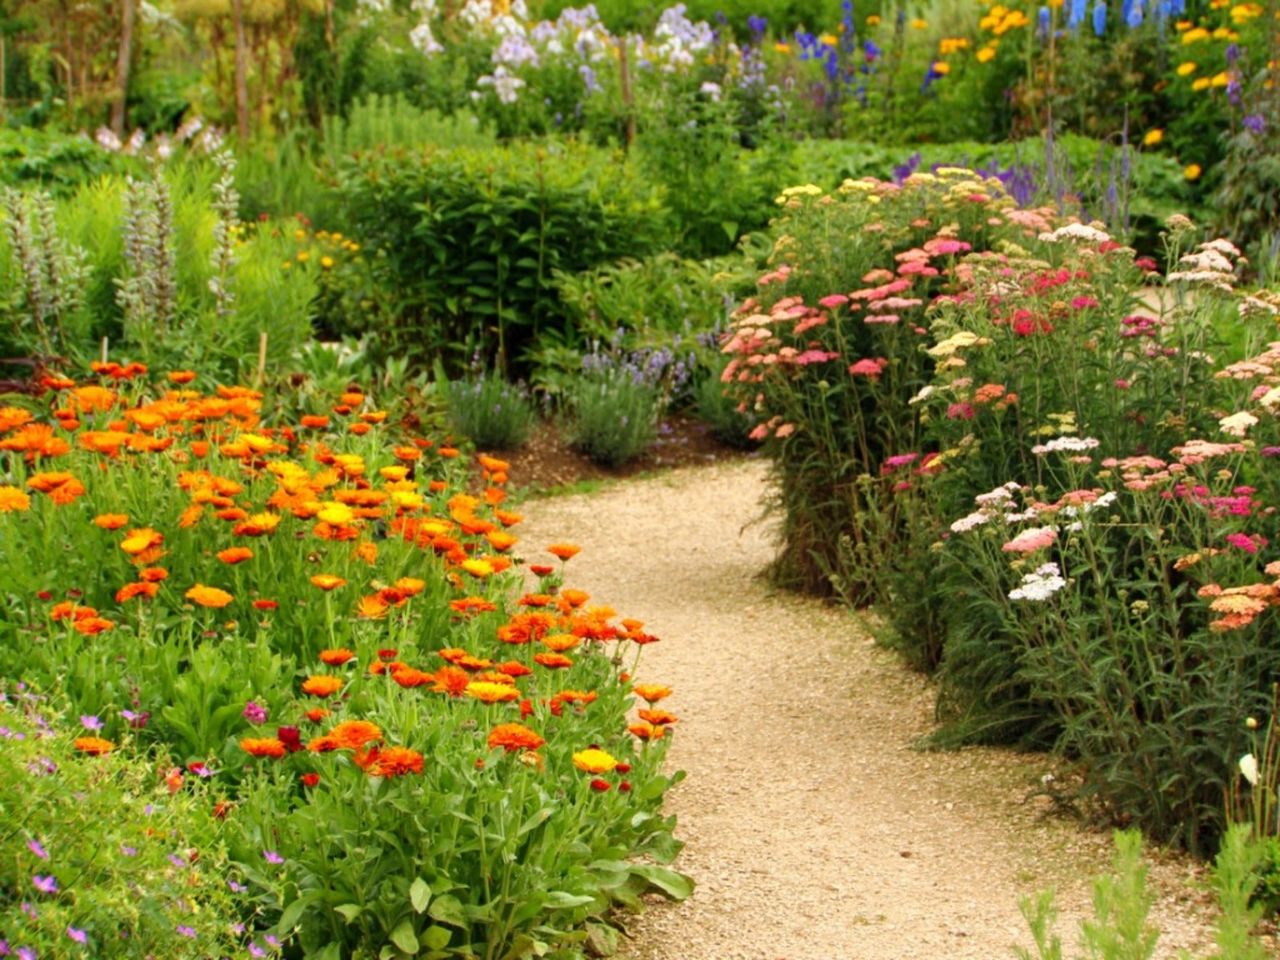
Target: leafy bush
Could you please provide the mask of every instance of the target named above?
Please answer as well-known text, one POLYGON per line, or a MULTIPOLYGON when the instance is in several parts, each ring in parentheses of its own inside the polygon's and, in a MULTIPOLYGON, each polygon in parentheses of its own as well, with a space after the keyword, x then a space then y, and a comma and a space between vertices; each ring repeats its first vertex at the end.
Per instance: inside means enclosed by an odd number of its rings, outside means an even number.
POLYGON ((82 951, 101 958, 140 958, 158 956, 194 959, 231 954, 241 945, 232 928, 239 918, 249 919, 253 909, 227 885, 237 886, 215 821, 210 816, 209 790, 190 784, 183 790, 183 770, 159 771, 149 759, 95 737, 96 717, 82 716, 83 729, 72 732, 47 701, 19 684, 0 693, 0 810, 5 811, 5 830, 0 836, 0 925, 5 956, 70 956, 82 951))
POLYGON ((511 384, 499 376, 481 371, 479 375, 449 382, 447 392, 449 420, 455 432, 469 439, 479 448, 489 450, 515 450, 525 443, 536 420, 536 413, 526 391, 520 386, 511 384))
POLYGON ((28 128, 14 129, 0 129, 0 184, 16 187, 42 187, 58 198, 68 196, 83 186, 105 175, 123 172, 135 165, 127 158, 105 151, 85 135, 71 135, 28 128))
POLYGON ((385 352, 442 358, 455 369, 478 350, 495 357, 503 371, 543 329, 559 326, 560 306, 553 280, 557 271, 572 273, 627 256, 644 256, 658 247, 666 234, 659 193, 639 179, 631 165, 615 154, 574 144, 547 145, 517 144, 494 150, 388 149, 359 154, 341 164, 338 191, 345 208, 345 221, 361 240, 383 295, 366 315, 349 319, 351 326, 377 333, 385 352))

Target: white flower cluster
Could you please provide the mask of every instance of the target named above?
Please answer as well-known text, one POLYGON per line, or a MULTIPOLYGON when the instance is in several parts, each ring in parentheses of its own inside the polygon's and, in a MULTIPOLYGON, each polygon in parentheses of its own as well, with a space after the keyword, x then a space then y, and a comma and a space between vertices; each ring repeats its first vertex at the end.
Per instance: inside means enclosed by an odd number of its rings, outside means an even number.
POLYGON ((1056 563, 1050 562, 1042 565, 1023 577, 1020 585, 1009 592, 1009 598, 1016 601, 1043 602, 1066 586, 1067 582, 1062 575, 1061 571, 1056 563))
POLYGON ((1058 228, 1050 232, 1041 233, 1038 239, 1043 242, 1056 243, 1069 240, 1074 242, 1092 244, 1099 244, 1112 240, 1111 236, 1103 230, 1088 224, 1072 223, 1058 228))
POLYGON ((658 64, 664 72, 675 72, 679 69, 693 65, 698 55, 711 48, 715 42, 715 34, 710 24, 704 21, 693 22, 687 16, 687 6, 683 3, 678 3, 662 12, 654 32, 654 42, 646 51, 647 59, 658 64))
POLYGON ((1081 453, 1098 448, 1101 442, 1094 438, 1084 438, 1069 436, 1061 436, 1042 444, 1033 446, 1032 453, 1039 456, 1057 452, 1081 453))
MULTIPOLYGON (((995 519, 1001 519, 1004 523, 1027 518, 1023 515, 1015 512, 1014 494, 1024 489, 1021 485, 1013 481, 1009 482, 986 493, 976 496, 974 500, 979 509, 953 522, 949 529, 954 533, 966 533, 995 519)), ((1029 516, 1037 516, 1033 511, 1029 516)))
POLYGON ((1228 292, 1233 292, 1236 278, 1235 271, 1238 264, 1247 262, 1240 252, 1230 241, 1220 238, 1200 244, 1195 251, 1180 258, 1178 264, 1182 268, 1167 275, 1167 282, 1179 282, 1216 288, 1228 292))

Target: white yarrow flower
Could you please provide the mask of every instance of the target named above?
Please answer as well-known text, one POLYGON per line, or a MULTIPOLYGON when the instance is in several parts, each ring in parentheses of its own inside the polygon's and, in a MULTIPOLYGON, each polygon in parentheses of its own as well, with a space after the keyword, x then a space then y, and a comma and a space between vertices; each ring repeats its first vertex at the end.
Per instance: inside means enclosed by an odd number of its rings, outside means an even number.
POLYGON ((1256 786, 1258 781, 1258 766, 1256 758, 1251 754, 1246 754, 1240 758, 1238 765, 1241 773, 1251 786, 1256 786))

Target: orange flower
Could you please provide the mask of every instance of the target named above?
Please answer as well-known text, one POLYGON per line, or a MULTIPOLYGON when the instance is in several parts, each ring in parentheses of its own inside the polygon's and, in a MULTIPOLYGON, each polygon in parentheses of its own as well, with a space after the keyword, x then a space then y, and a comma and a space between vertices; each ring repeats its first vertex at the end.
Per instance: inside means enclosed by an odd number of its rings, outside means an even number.
POLYGON ((449 601, 450 608, 457 613, 470 614, 497 610, 496 604, 483 597, 470 596, 449 601))
POLYGON ((189 370, 177 370, 168 372, 167 377, 170 382, 181 385, 192 382, 196 377, 196 372, 189 370))
POLYGON ((151 583, 157 583, 162 582, 168 578, 168 572, 165 568, 157 567, 146 567, 140 571, 138 575, 140 580, 151 583))
POLYGON ((666 731, 664 726, 655 726, 647 722, 641 722, 628 726, 628 731, 638 738, 644 740, 655 740, 663 738, 666 731))
POLYGON ((345 585, 347 582, 346 580, 331 574, 318 574, 310 577, 310 582, 315 586, 324 591, 328 592, 345 585))
POLYGON ((184 594, 185 597, 201 607, 216 609, 223 608, 232 602, 233 596, 225 591, 197 583, 184 594))
POLYGON ((115 595, 116 602, 122 604, 129 600, 139 596, 151 599, 158 595, 159 587, 157 583, 141 581, 126 584, 117 591, 115 595))
POLYGON ((469 691, 471 683, 469 675, 462 669, 451 666, 443 666, 435 674, 435 681, 434 692, 445 693, 451 696, 461 696, 469 691))
POLYGON ((324 698, 334 695, 342 688, 343 682, 340 678, 326 675, 318 675, 310 677, 302 683, 302 690, 307 694, 324 698))
POLYGON ((670 712, 663 710, 651 710, 642 709, 638 712, 641 719, 655 726, 664 726, 678 722, 678 717, 670 712))
POLYGON ((497 665, 496 670, 503 675, 514 678, 531 675, 533 671, 527 666, 517 661, 508 661, 497 665))
POLYGON ((560 591, 560 596, 565 603, 571 608, 576 608, 582 606, 590 599, 590 595, 584 591, 571 588, 567 588, 560 591))
POLYGON ((672 691, 669 686, 654 684, 636 684, 633 688, 636 695, 647 701, 650 705, 671 695, 672 691))
POLYGON ((337 648, 333 649, 327 649, 320 652, 319 659, 324 663, 331 666, 339 666, 346 663, 355 658, 355 653, 349 649, 343 648, 337 648))
POLYGON ((30 505, 30 497, 23 491, 16 487, 8 485, 0 485, 0 513, 28 511, 30 505))
POLYGON ((305 716, 311 723, 318 723, 322 720, 330 715, 330 711, 324 708, 314 708, 306 711, 305 716))
POLYGON ((252 606, 256 609, 262 611, 270 611, 278 609, 279 605, 278 601, 270 599, 257 599, 252 602, 252 606))
POLYGON ((364 756, 357 756, 357 761, 370 776, 390 778, 411 773, 419 774, 423 772, 424 758, 421 753, 405 747, 388 747, 380 750, 376 749, 364 756))
POLYGON ((425 581, 416 578, 404 577, 400 577, 393 585, 394 588, 408 597, 416 596, 424 590, 426 585, 425 581))
POLYGON ((104 530, 113 531, 121 528, 129 523, 129 517, 124 514, 114 514, 109 513, 102 514, 94 518, 93 523, 104 530))
POLYGON ((410 689, 435 683, 437 678, 434 674, 401 664, 393 664, 389 669, 392 678, 395 683, 403 688, 410 689))
POLYGON ((337 739, 330 735, 324 735, 314 738, 308 742, 307 751, 320 753, 333 751, 340 749, 341 745, 337 739))
POLYGON ((548 546, 547 551, 561 560, 566 561, 570 559, 579 553, 581 549, 578 545, 566 543, 558 543, 548 546))
POLYGON ((151 528, 145 527, 129 531, 120 545, 121 549, 128 554, 135 557, 141 555, 163 543, 164 539, 163 535, 151 528))
POLYGON ((571 667, 573 663, 572 659, 562 654, 556 653, 541 652, 534 655, 533 659, 537 663, 543 666, 551 669, 555 669, 571 667))
POLYGON ((301 426, 308 428, 319 429, 326 428, 329 424, 329 417, 321 415, 303 415, 300 420, 301 426))
POLYGON ((557 701, 563 703, 576 703, 589 704, 598 700, 598 694, 594 691, 585 691, 566 689, 558 693, 553 697, 553 701, 557 701))
POLYGON ((336 740, 341 748, 356 750, 362 748, 368 743, 382 739, 383 734, 380 728, 372 722, 361 720, 349 720, 337 724, 330 732, 328 736, 336 740))
POLYGON ((246 752, 255 757, 267 757, 278 758, 283 757, 286 751, 284 743, 276 738, 242 738, 239 746, 246 752))
POLYGON ((231 547, 218 552, 216 556, 222 562, 229 565, 235 565, 243 562, 253 557, 254 553, 250 548, 244 547, 231 547))
POLYGON ((76 750, 92 755, 103 755, 112 751, 115 746, 114 742, 99 737, 87 736, 74 739, 73 745, 76 750))
POLYGON ((78 619, 73 623, 73 629, 79 633, 86 635, 96 635, 114 629, 115 625, 113 622, 99 617, 86 617, 88 618, 78 619))
POLYGON ((505 684, 481 681, 475 681, 467 684, 465 694, 486 703, 509 702, 519 698, 519 691, 513 687, 505 684))
POLYGON ((509 723, 496 726, 491 731, 487 740, 488 746, 492 749, 500 748, 508 752, 535 750, 545 743, 545 739, 534 731, 518 723, 509 723))
POLYGON ((281 518, 278 514, 268 513, 259 513, 250 516, 238 523, 233 529, 233 534, 237 536, 262 536, 272 533, 278 527, 281 518))
POLYGON ((556 653, 563 653, 576 647, 581 643, 581 639, 573 634, 557 634, 544 637, 540 642, 550 650, 556 653))

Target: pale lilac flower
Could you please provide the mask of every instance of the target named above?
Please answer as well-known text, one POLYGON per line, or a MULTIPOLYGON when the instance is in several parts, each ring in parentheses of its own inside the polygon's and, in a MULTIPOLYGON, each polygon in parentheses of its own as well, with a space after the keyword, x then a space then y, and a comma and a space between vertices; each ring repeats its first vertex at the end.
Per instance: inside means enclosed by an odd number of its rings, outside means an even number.
POLYGON ((198 936, 196 930, 190 926, 179 924, 176 927, 176 932, 181 935, 188 938, 194 939, 198 936))
POLYGON ((275 864, 280 864, 284 863, 284 858, 274 851, 268 850, 264 850, 262 854, 264 858, 268 863, 275 864))
POLYGON ((67 936, 78 943, 83 944, 87 944, 87 935, 85 931, 68 925, 66 932, 67 936))
POLYGON ((48 894, 56 893, 58 889, 56 878, 51 875, 40 875, 38 874, 33 876, 33 884, 40 892, 48 894))
POLYGON ((38 840, 32 839, 26 844, 32 853, 41 859, 49 860, 49 855, 46 850, 38 840))

